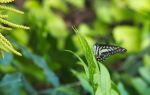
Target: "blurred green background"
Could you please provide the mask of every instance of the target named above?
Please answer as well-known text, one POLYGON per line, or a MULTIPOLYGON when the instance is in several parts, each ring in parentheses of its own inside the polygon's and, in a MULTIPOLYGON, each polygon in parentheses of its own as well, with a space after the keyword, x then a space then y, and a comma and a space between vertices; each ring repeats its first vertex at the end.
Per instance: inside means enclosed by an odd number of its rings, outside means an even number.
POLYGON ((72 28, 72 25, 76 27, 82 35, 84 35, 91 46, 95 43, 108 44, 114 45, 121 46, 127 49, 127 53, 122 55, 115 55, 109 58, 103 62, 106 66, 110 72, 111 78, 114 81, 122 95, 150 95, 150 0, 15 0, 15 2, 11 5, 25 12, 24 16, 9 12, 10 16, 11 16, 9 20, 15 23, 27 25, 32 29, 26 30, 16 29, 10 32, 4 31, 2 32, 13 44, 23 55, 22 57, 17 56, 13 54, 7 53, 4 54, 4 58, 0 58, 0 95, 68 95, 91 95, 88 87, 83 87, 84 84, 86 86, 86 82, 78 80, 77 76, 72 73, 71 70, 72 69, 82 72, 84 70, 77 64, 79 61, 75 56, 63 50, 70 50, 74 52, 83 57, 83 53, 82 48, 78 40, 77 36, 72 28))

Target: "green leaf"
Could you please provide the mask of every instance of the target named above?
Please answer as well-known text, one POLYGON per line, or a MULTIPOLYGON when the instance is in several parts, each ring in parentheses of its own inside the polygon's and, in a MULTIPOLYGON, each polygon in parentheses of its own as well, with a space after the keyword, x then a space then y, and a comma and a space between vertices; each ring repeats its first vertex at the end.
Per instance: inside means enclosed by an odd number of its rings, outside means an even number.
POLYGON ((118 84, 118 88, 121 94, 119 95, 129 95, 129 93, 125 90, 124 86, 120 81, 118 84))
POLYGON ((146 67, 141 67, 139 70, 140 75, 148 82, 150 83, 150 69, 146 67))
POLYGON ((65 50, 68 52, 69 52, 78 58, 80 61, 78 64, 84 67, 85 72, 87 76, 89 76, 88 71, 89 73, 88 68, 86 64, 78 55, 73 52, 69 50, 65 50))
POLYGON ((22 83, 21 74, 19 73, 15 73, 17 74, 6 74, 0 83, 0 93, 3 95, 19 95, 22 93, 20 91, 22 90, 20 88, 22 83))
POLYGON ((146 20, 144 23, 144 25, 142 35, 142 44, 141 45, 142 49, 143 49, 147 48, 150 44, 150 22, 146 20))
POLYGON ((111 90, 111 95, 119 95, 116 90, 112 89, 111 90))
POLYGON ((23 55, 24 56, 32 60, 33 60, 33 61, 38 67, 42 69, 49 83, 50 82, 52 84, 54 84, 52 85, 56 87, 60 85, 59 80, 58 78, 52 70, 50 70, 45 60, 40 56, 34 54, 29 51, 28 49, 20 47, 22 49, 23 55))
POLYGON ((150 70, 150 55, 149 54, 145 54, 144 57, 144 63, 145 67, 149 68, 150 70))
POLYGON ((89 76, 86 77, 88 77, 91 84, 93 88, 94 94, 96 91, 97 87, 95 86, 96 84, 94 82, 94 73, 96 73, 96 66, 97 64, 97 68, 98 70, 98 66, 96 61, 96 59, 94 63, 93 59, 94 61, 94 57, 90 48, 88 44, 84 38, 84 37, 80 35, 78 31, 74 29, 76 32, 78 36, 78 38, 80 42, 83 49, 83 51, 85 55, 86 59, 88 63, 89 71, 89 76))
POLYGON ((134 88, 138 91, 140 95, 149 95, 150 91, 150 88, 148 88, 148 85, 143 79, 139 78, 135 78, 133 79, 132 80, 132 84, 134 88))
MULTIPOLYGON (((87 42, 82 35, 80 35, 78 31, 74 29, 76 32, 78 36, 78 38, 80 42, 83 49, 83 51, 85 55, 86 59, 88 63, 89 69, 89 73, 92 73, 90 74, 91 76, 93 72, 94 74, 96 67, 98 69, 99 68, 96 60, 93 55, 93 53, 90 47, 87 42)), ((89 78, 92 78, 92 76, 90 77, 89 75, 89 78)))
POLYGON ((42 69, 43 69, 43 71, 46 76, 48 81, 52 84, 54 84, 52 85, 56 87, 59 86, 60 82, 59 84, 59 79, 58 78, 55 74, 54 72, 49 69, 47 64, 43 58, 39 56, 35 55, 34 56, 33 54, 32 59, 36 65, 42 69))
POLYGON ((88 75, 89 81, 93 89, 93 91, 94 95, 110 95, 111 91, 111 82, 109 73, 105 66, 102 64, 97 62, 93 53, 93 52, 87 42, 81 34, 74 28, 74 30, 75 30, 79 40, 83 49, 84 54, 88 64, 89 76, 88 75))
POLYGON ((74 70, 72 70, 73 74, 78 78, 81 84, 85 90, 91 93, 93 93, 92 88, 90 85, 90 84, 87 78, 84 73, 80 73, 74 70))
POLYGON ((115 92, 119 95, 123 95, 120 93, 120 91, 116 85, 112 80, 111 82, 111 86, 112 90, 110 91, 114 90, 112 91, 115 92))
POLYGON ((94 73, 94 82, 98 84, 98 87, 96 91, 95 95, 110 95, 111 91, 111 81, 109 73, 107 69, 103 64, 99 63, 100 69, 100 71, 97 71, 95 75, 94 73))

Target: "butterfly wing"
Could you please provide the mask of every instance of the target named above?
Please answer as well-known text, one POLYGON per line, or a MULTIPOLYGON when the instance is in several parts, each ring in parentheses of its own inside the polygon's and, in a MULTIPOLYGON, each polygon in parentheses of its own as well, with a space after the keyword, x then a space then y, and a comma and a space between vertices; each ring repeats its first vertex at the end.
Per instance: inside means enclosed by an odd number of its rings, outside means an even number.
POLYGON ((126 49, 118 46, 110 45, 109 45, 95 44, 94 47, 94 52, 95 56, 98 61, 103 61, 104 60, 109 56, 113 55, 117 53, 122 53, 126 52, 126 49))

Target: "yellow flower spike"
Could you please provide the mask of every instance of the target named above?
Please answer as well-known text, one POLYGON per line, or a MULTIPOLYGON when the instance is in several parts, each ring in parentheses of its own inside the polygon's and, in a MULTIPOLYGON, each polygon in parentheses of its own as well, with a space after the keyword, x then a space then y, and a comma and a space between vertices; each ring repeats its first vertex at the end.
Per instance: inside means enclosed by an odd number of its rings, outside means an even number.
POLYGON ((15 0, 0 0, 0 3, 6 3, 13 2, 15 0))
POLYGON ((9 31, 13 29, 11 28, 0 25, 0 29, 4 30, 8 30, 9 31))
POLYGON ((9 26, 16 28, 29 29, 31 29, 29 27, 17 24, 15 24, 6 20, 5 20, 1 18, 0 17, 0 22, 9 26))
POLYGON ((12 52, 20 56, 22 56, 22 54, 15 50, 9 41, 0 33, 0 41, 1 47, 0 48, 5 51, 8 52, 12 52))
POLYGON ((1 5, 0 4, 0 9, 8 10, 16 13, 23 14, 25 13, 21 11, 13 8, 1 5))

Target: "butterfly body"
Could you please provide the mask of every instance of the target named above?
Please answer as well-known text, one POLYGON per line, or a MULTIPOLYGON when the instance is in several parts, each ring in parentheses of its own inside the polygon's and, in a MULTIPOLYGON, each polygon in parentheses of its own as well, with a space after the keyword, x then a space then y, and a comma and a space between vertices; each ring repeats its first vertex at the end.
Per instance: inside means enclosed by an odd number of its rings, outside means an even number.
POLYGON ((94 54, 96 58, 98 61, 102 61, 106 59, 108 57, 117 53, 123 53, 127 51, 126 49, 118 46, 110 45, 100 44, 96 44, 93 46, 94 52, 94 54))

